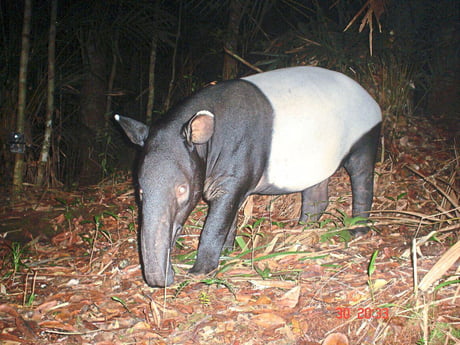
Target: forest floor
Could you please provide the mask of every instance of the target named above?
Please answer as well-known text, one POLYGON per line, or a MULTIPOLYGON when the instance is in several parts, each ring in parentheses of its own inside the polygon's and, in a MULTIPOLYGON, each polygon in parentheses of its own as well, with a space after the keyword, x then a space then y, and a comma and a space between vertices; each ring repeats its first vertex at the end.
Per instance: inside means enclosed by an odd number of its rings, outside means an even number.
POLYGON ((315 224, 299 225, 296 220, 300 211, 300 195, 252 197, 240 212, 238 235, 234 251, 223 256, 218 270, 208 277, 197 277, 186 274, 193 262, 201 228, 205 219, 207 205, 200 203, 190 217, 171 257, 176 275, 175 284, 167 288, 150 288, 144 281, 139 263, 135 193, 131 179, 120 175, 97 186, 70 192, 49 189, 38 193, 32 186, 27 187, 22 201, 1 205, 0 213, 0 301, 0 344, 239 344, 243 345, 294 344, 460 344, 459 231, 460 227, 459 190, 459 153, 452 131, 421 119, 407 120, 397 126, 408 130, 393 135, 398 139, 384 141, 385 157, 377 162, 373 219, 375 230, 360 238, 349 238, 344 230, 354 222, 342 212, 350 213, 351 193, 347 174, 341 169, 330 180, 330 204, 326 214, 315 224))

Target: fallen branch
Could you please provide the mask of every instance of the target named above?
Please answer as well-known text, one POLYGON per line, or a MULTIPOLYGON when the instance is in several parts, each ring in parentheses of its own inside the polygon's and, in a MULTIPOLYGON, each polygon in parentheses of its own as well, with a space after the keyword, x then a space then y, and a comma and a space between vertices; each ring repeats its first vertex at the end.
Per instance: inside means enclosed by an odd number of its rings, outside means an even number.
POLYGON ((424 277, 420 283, 418 287, 421 291, 425 291, 432 286, 433 283, 442 277, 449 269, 460 257, 460 241, 459 241, 447 250, 424 277))

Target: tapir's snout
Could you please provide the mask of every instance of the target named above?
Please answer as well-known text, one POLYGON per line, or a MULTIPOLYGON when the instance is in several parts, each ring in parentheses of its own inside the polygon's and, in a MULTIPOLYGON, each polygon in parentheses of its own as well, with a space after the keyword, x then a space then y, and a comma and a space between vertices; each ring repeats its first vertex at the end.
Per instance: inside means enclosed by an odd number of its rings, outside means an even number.
POLYGON ((144 219, 141 231, 141 252, 144 277, 148 285, 152 287, 165 287, 171 285, 174 280, 174 273, 171 266, 171 261, 170 257, 172 232, 170 229, 170 223, 163 218, 156 218, 158 221, 144 215, 144 219), (154 228, 149 224, 155 224, 154 228))
MULTIPOLYGON (((143 242, 142 244, 142 256, 144 276, 145 280, 149 286, 154 287, 165 287, 171 285, 174 281, 174 272, 171 266, 170 254, 166 251, 162 250, 146 250, 143 242)), ((155 243, 151 242, 152 248, 155 248, 155 243)))
MULTIPOLYGON (((170 285, 174 282, 174 272, 172 268, 170 258, 171 256, 170 249, 164 252, 163 247, 164 243, 152 242, 154 251, 144 250, 144 277, 148 285, 152 287, 166 287, 170 285), (161 256, 157 257, 158 253, 161 256), (158 244, 161 247, 157 247, 158 244)), ((179 233, 182 228, 181 226, 177 226, 175 231, 174 240, 170 247, 172 248, 179 233)))

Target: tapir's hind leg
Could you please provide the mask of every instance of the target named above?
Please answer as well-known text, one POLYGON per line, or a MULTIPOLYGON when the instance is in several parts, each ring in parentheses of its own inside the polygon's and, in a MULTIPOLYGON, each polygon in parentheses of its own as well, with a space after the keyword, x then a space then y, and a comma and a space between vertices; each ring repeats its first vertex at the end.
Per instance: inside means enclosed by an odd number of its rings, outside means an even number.
MULTIPOLYGON (((368 218, 371 209, 373 196, 373 186, 374 168, 380 132, 380 124, 367 133, 355 144, 344 162, 344 166, 350 176, 352 188, 352 209, 353 217, 363 217, 368 218)), ((364 234, 369 231, 369 227, 360 227, 352 230, 351 233, 355 235, 364 234)))
POLYGON ((299 220, 300 222, 315 221, 319 219, 319 218, 326 208, 328 204, 328 179, 327 179, 309 188, 302 191, 302 202, 301 215, 299 220))

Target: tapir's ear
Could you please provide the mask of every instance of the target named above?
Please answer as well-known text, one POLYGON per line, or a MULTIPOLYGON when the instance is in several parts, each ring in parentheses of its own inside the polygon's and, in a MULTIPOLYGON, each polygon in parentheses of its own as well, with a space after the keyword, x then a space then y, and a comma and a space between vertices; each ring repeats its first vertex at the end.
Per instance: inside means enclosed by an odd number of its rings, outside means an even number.
POLYGON ((140 146, 144 146, 145 140, 147 139, 149 132, 149 127, 143 123, 133 119, 116 114, 114 118, 121 126, 131 141, 135 144, 140 146))
POLYGON ((184 129, 187 140, 189 143, 198 144, 204 144, 210 139, 214 132, 214 114, 206 110, 201 110, 194 115, 188 123, 184 129))

